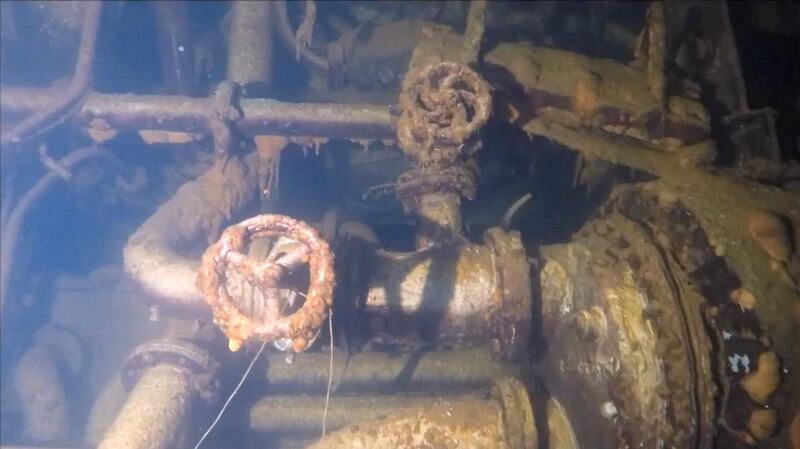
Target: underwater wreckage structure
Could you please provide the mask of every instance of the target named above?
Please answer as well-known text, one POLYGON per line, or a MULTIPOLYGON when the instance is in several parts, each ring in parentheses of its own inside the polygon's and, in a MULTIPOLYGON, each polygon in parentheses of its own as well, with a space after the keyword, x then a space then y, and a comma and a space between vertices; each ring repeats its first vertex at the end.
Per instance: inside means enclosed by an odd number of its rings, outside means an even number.
POLYGON ((681 449, 800 448, 800 186, 800 165, 779 137, 773 108, 751 109, 726 2, 535 3, 451 2, 3 2, 2 165, 2 258, 0 284, 2 332, 2 448, 59 446, 115 449, 228 448, 479 448, 492 449, 671 448, 681 449), (100 261, 79 274, 36 275, 36 260, 52 240, 65 240, 67 265, 79 265, 84 250, 100 261), (75 224, 67 207, 37 207, 57 191, 85 218, 75 224), (37 65, 67 76, 23 75, 37 65), (102 73, 119 58, 135 59, 124 69, 102 73), (134 18, 149 23, 134 31, 122 25, 134 18), (138 61, 126 44, 150 49, 138 61))

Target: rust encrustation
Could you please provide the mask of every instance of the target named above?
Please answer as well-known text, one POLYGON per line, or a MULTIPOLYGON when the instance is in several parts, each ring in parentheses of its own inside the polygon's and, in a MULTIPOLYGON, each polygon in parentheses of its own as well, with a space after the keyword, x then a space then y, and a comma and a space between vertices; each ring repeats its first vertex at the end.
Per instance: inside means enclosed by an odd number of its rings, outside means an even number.
POLYGON ((465 144, 488 120, 491 109, 491 97, 488 84, 475 72, 463 64, 451 62, 443 62, 427 66, 419 70, 413 69, 404 77, 399 103, 401 113, 397 123, 397 134, 401 148, 421 166, 439 163, 446 166, 455 163, 464 150, 465 144))
POLYGON ((333 289, 335 283, 332 253, 327 242, 310 226, 301 221, 280 215, 259 215, 232 226, 224 231, 219 241, 209 247, 203 256, 196 284, 213 311, 215 322, 229 338, 232 351, 238 349, 245 340, 255 337, 264 340, 291 339, 290 348, 297 353, 305 350, 315 339, 332 303, 333 289), (307 250, 301 259, 308 262, 310 278, 304 304, 295 312, 281 317, 280 307, 268 307, 261 313, 249 317, 240 305, 242 298, 234 298, 226 287, 226 273, 231 269, 243 275, 245 280, 266 295, 276 288, 280 279, 286 273, 286 268, 278 262, 253 260, 245 257, 243 251, 253 239, 267 236, 283 236, 297 242, 307 250))

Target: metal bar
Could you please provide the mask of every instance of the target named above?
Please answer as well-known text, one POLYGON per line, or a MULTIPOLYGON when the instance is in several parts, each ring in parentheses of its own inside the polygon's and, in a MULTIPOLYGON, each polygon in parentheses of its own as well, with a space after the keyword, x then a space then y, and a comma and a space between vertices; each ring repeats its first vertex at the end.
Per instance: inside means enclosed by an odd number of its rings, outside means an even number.
POLYGON ((265 97, 271 84, 272 73, 272 17, 273 9, 269 2, 257 1, 237 1, 232 4, 232 14, 228 50, 227 79, 242 86, 244 97, 265 97))
MULTIPOLYGON (((242 99, 239 103, 243 116, 234 123, 241 132, 248 136, 268 134, 276 135, 363 139, 394 139, 396 134, 389 106, 356 104, 312 103, 290 103, 261 99, 242 99)), ((112 129, 153 129, 200 133, 209 133, 208 120, 214 113, 214 100, 209 98, 192 98, 176 96, 109 94, 92 93, 87 95, 86 99, 74 118, 79 124, 85 125, 98 118, 106 121, 112 129)), ((54 101, 54 92, 48 89, 38 89, 3 87, 0 99, 0 110, 4 114, 14 114, 45 107, 54 101)))
MULTIPOLYGON (((472 348, 446 351, 423 351, 404 353, 367 352, 354 354, 349 356, 340 352, 335 353, 333 371, 333 384, 337 393, 403 391, 432 392, 461 391, 484 387, 490 383, 491 379, 505 375, 516 376, 521 374, 522 368, 518 365, 499 364, 493 361, 488 348, 472 348)), ((305 393, 322 393, 326 390, 329 373, 329 353, 297 353, 291 363, 286 363, 284 354, 270 354, 267 359, 266 383, 276 391, 301 391, 305 393)))

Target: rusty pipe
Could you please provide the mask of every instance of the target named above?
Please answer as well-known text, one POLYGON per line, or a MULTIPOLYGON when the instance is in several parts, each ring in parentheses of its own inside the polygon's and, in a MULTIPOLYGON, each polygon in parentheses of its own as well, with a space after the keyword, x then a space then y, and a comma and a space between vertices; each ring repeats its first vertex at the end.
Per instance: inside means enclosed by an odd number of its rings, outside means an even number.
MULTIPOLYGON (((312 103, 290 103, 261 99, 242 99, 238 104, 243 116, 233 122, 240 132, 247 136, 262 135, 303 136, 362 139, 394 139, 396 135, 389 106, 356 104, 312 103)), ((194 98, 174 96, 89 93, 73 119, 80 125, 85 126, 96 118, 103 119, 110 128, 132 130, 147 129, 177 131, 196 133, 210 133, 208 122, 216 112, 214 98, 194 98)), ((3 86, 0 98, 0 113, 13 115, 46 107, 54 102, 54 91, 47 89, 15 88, 3 86)))
POLYGON ((121 410, 97 447, 99 449, 168 449, 178 446, 189 414, 197 404, 216 402, 219 386, 218 375, 219 365, 205 350, 185 340, 173 339, 160 339, 147 342, 135 348, 126 361, 122 374, 122 382, 130 392, 121 410))
POLYGON ((167 449, 173 447, 178 440, 187 415, 192 405, 194 393, 189 373, 179 366, 170 364, 161 364, 150 369, 145 373, 130 393, 121 411, 99 444, 97 449, 167 449))
POLYGON ((269 2, 255 1, 237 1, 232 4, 232 14, 228 47, 227 79, 236 83, 242 87, 244 97, 265 97, 271 84, 272 74, 272 23, 273 9, 269 2))
MULTIPOLYGON (((334 430, 340 429, 349 425, 372 420, 414 409, 435 407, 444 400, 455 408, 482 402, 482 398, 476 394, 444 397, 395 395, 366 395, 334 397, 330 402, 327 417, 327 429, 334 430)), ((249 424, 251 430, 272 435, 292 435, 317 434, 322 430, 323 411, 325 407, 325 396, 266 396, 255 403, 249 411, 249 424)))
POLYGON ((92 1, 84 4, 84 16, 83 29, 73 76, 67 89, 55 100, 48 105, 33 113, 17 124, 9 131, 0 135, 0 146, 5 146, 11 143, 18 143, 24 140, 44 131, 64 118, 86 93, 89 85, 100 21, 102 2, 92 1), (54 123, 47 124, 48 120, 54 123))
POLYGON ((369 262, 369 270, 364 311, 370 327, 383 333, 406 335, 416 333, 423 341, 460 344, 490 341, 493 357, 503 360, 514 360, 526 353, 531 330, 531 292, 529 266, 519 233, 515 231, 507 232, 499 228, 491 228, 484 234, 485 246, 466 243, 458 245, 437 245, 411 253, 391 253, 377 250, 369 262))
POLYGON ((328 449, 347 447, 358 447, 404 449, 420 449, 434 447, 442 449, 469 448, 496 449, 538 449, 537 424, 534 420, 533 407, 525 386, 518 380, 511 378, 495 380, 490 397, 437 398, 433 403, 403 408, 384 417, 378 417, 366 422, 359 422, 332 433, 308 448, 311 449, 328 449))
POLYGON ((364 309, 371 327, 393 334, 417 331, 423 339, 434 338, 438 341, 462 342, 471 341, 485 341, 490 332, 489 319, 501 288, 491 248, 480 245, 466 244, 462 246, 447 246, 405 254, 377 252, 370 264, 371 270, 364 309))
MULTIPOLYGON (((334 358, 333 381, 337 393, 374 392, 393 390, 423 392, 461 391, 485 387, 494 378, 506 375, 511 376, 519 375, 522 371, 522 366, 494 362, 487 347, 477 347, 454 350, 399 353, 365 352, 348 355, 337 352, 334 358)), ((314 353, 302 353, 295 355, 291 364, 286 363, 284 354, 267 354, 266 382, 270 387, 282 392, 297 391, 308 393, 325 393, 329 374, 329 356, 326 352, 314 353)))
POLYGON ((175 248, 200 240, 210 243, 216 240, 220 233, 222 224, 236 212, 255 198, 258 184, 257 175, 257 153, 252 153, 242 159, 219 160, 206 173, 180 187, 173 197, 164 204, 131 235, 124 249, 124 265, 127 273, 160 303, 173 311, 186 312, 193 314, 207 314, 209 310, 200 292, 195 284, 200 261, 181 256, 175 248))

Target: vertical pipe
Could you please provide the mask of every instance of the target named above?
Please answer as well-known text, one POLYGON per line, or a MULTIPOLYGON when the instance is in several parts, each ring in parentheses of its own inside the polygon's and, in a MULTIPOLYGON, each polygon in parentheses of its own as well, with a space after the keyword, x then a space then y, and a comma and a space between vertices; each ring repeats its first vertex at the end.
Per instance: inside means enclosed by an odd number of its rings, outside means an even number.
POLYGON ((272 9, 269 2, 257 1, 237 1, 232 4, 232 15, 228 45, 228 56, 227 79, 241 85, 243 95, 247 97, 266 97, 270 87, 272 78, 271 70, 272 64, 272 9))
POLYGON ((172 448, 178 442, 182 428, 194 398, 194 388, 190 379, 191 374, 184 368, 177 365, 165 363, 149 369, 140 379, 129 395, 122 409, 99 445, 97 449, 163 449, 172 448))
POLYGON ((167 94, 186 95, 191 96, 194 92, 194 77, 192 72, 193 68, 190 53, 189 37, 185 5, 185 1, 157 1, 153 3, 156 20, 161 59, 164 86, 167 94))

